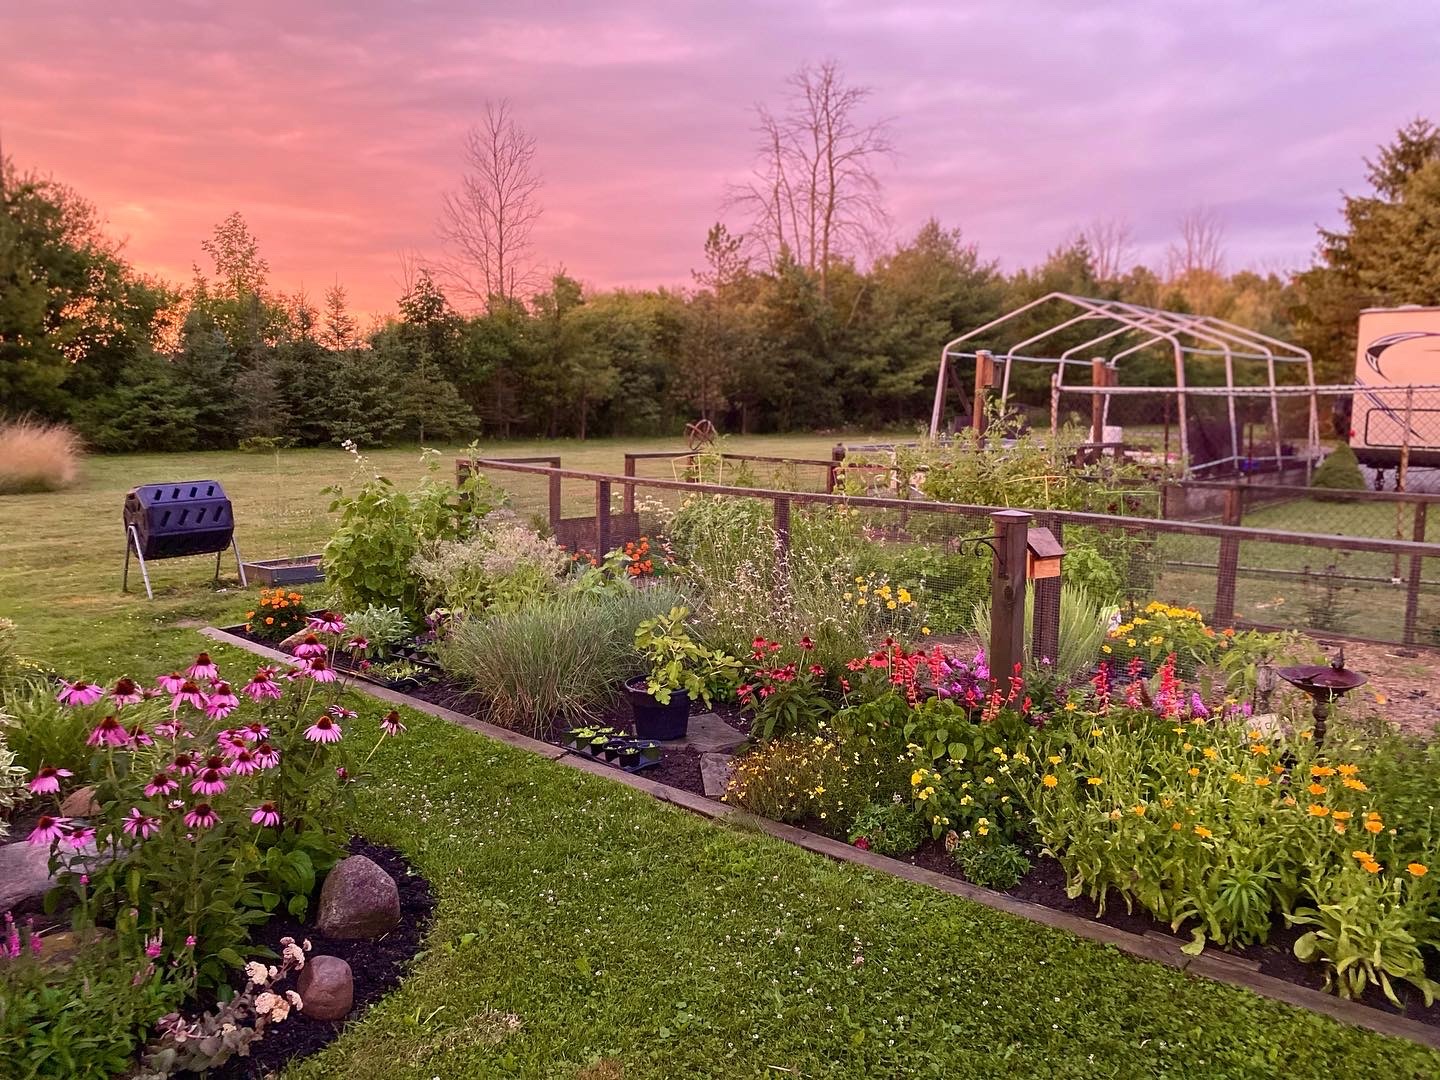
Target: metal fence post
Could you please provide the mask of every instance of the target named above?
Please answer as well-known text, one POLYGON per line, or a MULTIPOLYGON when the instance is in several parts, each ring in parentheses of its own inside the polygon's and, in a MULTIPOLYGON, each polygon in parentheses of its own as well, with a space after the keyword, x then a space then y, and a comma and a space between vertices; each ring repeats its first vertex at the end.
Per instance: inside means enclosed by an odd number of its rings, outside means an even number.
MULTIPOLYGON (((1407 584, 1403 639, 1405 644, 1416 644, 1418 639, 1417 627, 1420 590, 1422 578, 1423 556, 1416 554, 1411 556, 1407 584)), ((1428 504, 1422 500, 1415 505, 1412 541, 1418 543, 1423 542, 1425 537, 1427 508, 1428 504)))
POLYGON ((611 526, 611 483, 607 480, 597 480, 595 484, 596 547, 595 554, 597 558, 603 558, 610 548, 611 526))
POLYGON ((991 581, 991 624, 988 661, 992 679, 997 687, 1005 687, 1017 664, 1024 665, 1027 534, 1032 515, 1018 510, 1002 510, 990 514, 995 531, 991 581))
MULTIPOLYGON (((1215 626, 1227 627, 1233 624, 1235 616, 1236 578, 1240 545, 1239 538, 1225 534, 1220 541, 1217 568, 1216 598, 1211 620, 1215 626)), ((1225 490, 1223 524, 1227 526, 1240 526, 1243 515, 1243 493, 1239 484, 1233 484, 1225 490)))
MULTIPOLYGON (((1035 592, 1031 654, 1037 663, 1048 658, 1053 664, 1058 658, 1060 642, 1060 617, 1062 582, 1061 576, 1038 580, 1035 585, 1035 592)), ((1049 528, 1057 541, 1063 545, 1063 524, 1051 515, 1043 515, 1038 519, 1043 526, 1049 528)))

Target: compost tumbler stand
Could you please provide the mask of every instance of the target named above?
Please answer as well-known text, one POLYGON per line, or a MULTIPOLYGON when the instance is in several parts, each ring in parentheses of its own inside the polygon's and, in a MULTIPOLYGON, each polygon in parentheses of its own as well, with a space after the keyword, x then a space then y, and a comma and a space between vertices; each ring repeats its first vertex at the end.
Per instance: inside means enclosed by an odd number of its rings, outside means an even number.
MULTIPOLYGON (((128 592, 128 576, 130 557, 132 548, 139 563, 148 599, 153 601, 153 592, 148 575, 148 571, 135 526, 130 524, 126 529, 126 543, 124 568, 122 576, 122 592, 128 592)), ((242 587, 249 587, 237 542, 232 535, 231 544, 236 560, 239 580, 242 587)), ((223 548, 216 551, 216 563, 214 581, 218 581, 223 548)))

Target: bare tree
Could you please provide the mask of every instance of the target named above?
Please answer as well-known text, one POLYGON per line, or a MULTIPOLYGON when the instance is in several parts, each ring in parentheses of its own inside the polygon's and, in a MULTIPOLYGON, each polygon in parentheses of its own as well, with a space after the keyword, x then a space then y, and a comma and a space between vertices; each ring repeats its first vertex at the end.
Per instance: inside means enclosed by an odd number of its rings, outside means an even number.
POLYGON ((1133 233, 1130 224, 1125 218, 1096 218, 1082 230, 1081 235, 1090 251, 1095 279, 1100 282, 1115 282, 1126 272, 1134 257, 1133 233))
POLYGON ((1212 208, 1196 207, 1182 216, 1179 222, 1180 233, 1179 242, 1170 246, 1168 254, 1169 277, 1174 281, 1197 272, 1211 275, 1222 274, 1224 262, 1224 222, 1212 208))
POLYGON ((467 132, 465 148, 466 169, 458 190, 444 195, 439 226, 440 237, 449 250, 446 260, 437 268, 451 283, 454 291, 487 307, 496 302, 508 303, 536 282, 535 267, 530 257, 532 229, 542 210, 537 196, 542 183, 534 162, 536 142, 514 119, 508 100, 487 104, 483 123, 467 132))
POLYGON ((832 260, 868 247, 888 220, 874 168, 875 160, 892 152, 886 121, 866 123, 858 115, 871 90, 847 85, 835 61, 827 61, 817 67, 805 65, 787 80, 786 103, 779 115, 757 105, 759 140, 754 178, 732 189, 726 202, 747 212, 753 224, 748 234, 773 264, 785 252, 820 278, 822 293, 828 293, 828 275, 832 260))

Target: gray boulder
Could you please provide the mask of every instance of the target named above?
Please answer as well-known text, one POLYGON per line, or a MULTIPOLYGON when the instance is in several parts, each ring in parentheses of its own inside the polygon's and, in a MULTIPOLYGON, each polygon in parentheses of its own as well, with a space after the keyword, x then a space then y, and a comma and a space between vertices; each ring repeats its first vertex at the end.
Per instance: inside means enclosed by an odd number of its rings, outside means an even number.
POLYGON ((398 887, 389 874, 373 861, 363 856, 355 855, 343 859, 330 871, 321 890, 316 927, 321 934, 336 940, 370 940, 378 937, 397 926, 401 918, 398 887))
POLYGON ((310 1019, 324 1021, 340 1020, 347 1016, 353 1007, 353 975, 349 964, 343 959, 328 955, 315 955, 310 957, 298 976, 297 989, 302 1001, 301 1014, 310 1019))

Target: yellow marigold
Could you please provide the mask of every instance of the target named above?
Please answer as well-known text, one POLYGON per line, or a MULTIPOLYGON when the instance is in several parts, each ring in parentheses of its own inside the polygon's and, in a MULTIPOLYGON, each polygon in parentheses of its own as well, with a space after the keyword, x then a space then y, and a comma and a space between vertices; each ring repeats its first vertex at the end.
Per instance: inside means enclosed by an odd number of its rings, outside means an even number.
POLYGON ((1352 764, 1340 764, 1337 768, 1340 775, 1344 777, 1352 777, 1358 774, 1358 767, 1352 764))
POLYGON ((1162 806, 1167 809, 1173 806, 1173 799, 1166 797, 1162 797, 1161 802, 1162 806))
POLYGON ((1271 765, 1271 772, 1277 775, 1283 774, 1286 770, 1284 764, 1276 763, 1271 765))
POLYGON ((1311 766, 1310 773, 1312 777, 1328 777, 1335 775, 1335 770, 1328 766, 1311 766))
POLYGON ((1182 823, 1177 821, 1173 823, 1171 827, 1172 831, 1178 831, 1182 829, 1182 823))
POLYGON ((1369 851, 1361 849, 1356 849, 1351 852, 1351 857, 1359 861, 1369 861, 1373 860, 1373 856, 1369 851))
POLYGON ((1112 648, 1107 644, 1101 645, 1101 651, 1106 654, 1112 654, 1112 648))
POLYGON ((1311 816, 1320 817, 1327 817, 1330 813, 1330 809, 1325 806, 1317 804, 1310 804, 1308 811, 1311 816))
POLYGON ((1428 868, 1423 864, 1417 862, 1413 862, 1407 865, 1408 872, 1415 877, 1419 877, 1423 876, 1428 872, 1428 868))
POLYGON ((1384 868, 1377 862, 1372 861, 1361 864, 1363 869, 1372 874, 1377 874, 1384 868))
POLYGON ((1144 804, 1138 804, 1132 808, 1132 813, 1141 817, 1145 816, 1147 808, 1144 804))
POLYGON ((1268 787, 1271 783, 1270 778, 1266 776, 1261 776, 1256 778, 1254 782, 1257 787, 1268 787))
POLYGON ((1348 821, 1353 816, 1351 812, 1347 811, 1335 811, 1332 816, 1336 821, 1348 821))
POLYGON ((1098 786, 1104 783, 1103 778, 1094 776, 1087 778, 1087 784, 1094 786, 1098 786))
POLYGON ((1244 774, 1237 772, 1232 772, 1228 777, 1233 781, 1239 783, 1244 783, 1248 781, 1244 774))
POLYGON ((1213 836, 1213 833, 1206 827, 1198 825, 1194 827, 1194 833, 1202 838, 1209 838, 1213 836))
POLYGON ((1198 777, 1201 771, 1196 767, 1192 767, 1187 770, 1188 775, 1192 777, 1198 777))
POLYGON ((1373 820, 1367 820, 1364 824, 1365 829, 1372 834, 1376 834, 1384 830, 1383 821, 1371 819, 1373 820))
POLYGON ((1318 796, 1326 793, 1328 789, 1325 786, 1318 783, 1312 782, 1307 788, 1307 790, 1310 794, 1318 796))
POLYGON ((1364 782, 1352 777, 1347 777, 1342 780, 1343 785, 1347 788, 1358 791, 1368 791, 1368 787, 1364 782))
POLYGON ((1342 822, 1336 822, 1333 826, 1334 831, 1338 834, 1343 835, 1347 832, 1347 825, 1342 822))
POLYGON ((1187 752, 1192 750, 1194 748, 1192 743, 1188 742, 1182 743, 1182 750, 1187 752))
POLYGON ((1217 759, 1219 755, 1217 750, 1212 747, 1206 747, 1203 751, 1204 756, 1208 759, 1213 761, 1217 759))
POLYGON ((1252 754, 1257 756, 1269 754, 1270 748, 1266 745, 1262 743, 1255 743, 1249 748, 1252 754))
POLYGON ((1054 788, 1058 783, 1057 777, 1052 774, 1047 774, 1041 778, 1043 785, 1048 788, 1054 788))
POLYGON ((1067 701, 1064 706, 1064 710, 1071 713, 1077 709, 1077 704, 1072 701, 1067 701))
POLYGON ((1058 764, 1062 761, 1062 757, 1059 755, 1049 755, 1047 760, 1052 764, 1058 764))

